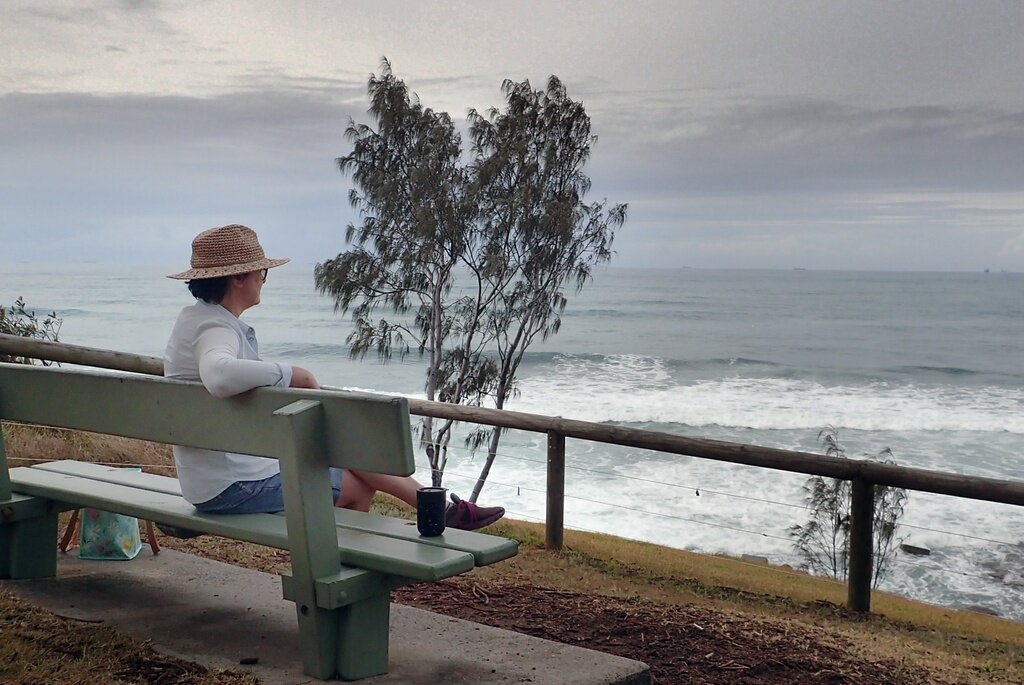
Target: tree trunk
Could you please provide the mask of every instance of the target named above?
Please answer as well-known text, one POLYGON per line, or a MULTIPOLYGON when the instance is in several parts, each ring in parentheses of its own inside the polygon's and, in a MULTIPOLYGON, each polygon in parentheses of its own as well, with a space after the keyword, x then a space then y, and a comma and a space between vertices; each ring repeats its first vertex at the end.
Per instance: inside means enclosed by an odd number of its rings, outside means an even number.
POLYGON ((488 448, 488 455, 484 466, 470 496, 470 501, 476 503, 480 493, 485 483, 492 465, 496 456, 502 430, 500 427, 494 426, 492 430, 491 436, 488 448))
MULTIPOLYGON (((436 399, 438 380, 438 371, 441 361, 440 330, 440 282, 435 280, 432 290, 431 317, 432 325, 428 335, 430 343, 430 358, 427 371, 426 398, 432 401, 436 399)), ((433 430, 433 419, 429 417, 422 417, 421 443, 425 449, 431 469, 431 482, 434 487, 441 487, 442 475, 443 468, 440 463, 441 453, 440 445, 437 444, 433 430)))
POLYGON ((451 429, 454 422, 449 419, 443 428, 438 431, 434 444, 437 465, 432 472, 432 483, 434 487, 442 487, 442 483, 448 457, 448 451, 451 438, 451 429))

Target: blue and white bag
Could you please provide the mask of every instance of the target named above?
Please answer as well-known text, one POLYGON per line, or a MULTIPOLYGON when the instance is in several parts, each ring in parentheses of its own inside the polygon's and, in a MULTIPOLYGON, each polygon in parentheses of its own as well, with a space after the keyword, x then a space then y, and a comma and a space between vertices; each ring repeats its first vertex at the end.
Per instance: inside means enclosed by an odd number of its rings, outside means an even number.
POLYGON ((137 518, 86 507, 82 512, 79 557, 84 559, 105 560, 131 560, 140 552, 142 545, 138 522, 137 518))

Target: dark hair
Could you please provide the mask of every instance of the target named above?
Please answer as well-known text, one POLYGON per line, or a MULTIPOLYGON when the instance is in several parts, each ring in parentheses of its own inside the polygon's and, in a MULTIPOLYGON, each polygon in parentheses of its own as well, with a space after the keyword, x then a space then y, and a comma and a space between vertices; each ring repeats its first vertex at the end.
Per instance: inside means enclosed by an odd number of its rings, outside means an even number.
POLYGON ((188 280, 186 284, 190 292, 194 297, 210 304, 219 304, 227 292, 230 276, 188 280))

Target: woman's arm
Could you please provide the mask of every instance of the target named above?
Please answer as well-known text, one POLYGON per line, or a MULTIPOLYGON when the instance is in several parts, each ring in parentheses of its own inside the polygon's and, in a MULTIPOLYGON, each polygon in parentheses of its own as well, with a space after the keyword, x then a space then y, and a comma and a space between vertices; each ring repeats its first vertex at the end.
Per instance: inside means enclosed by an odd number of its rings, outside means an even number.
POLYGON ((257 387, 268 386, 290 387, 293 379, 292 366, 272 362, 238 359, 240 341, 236 331, 226 326, 208 326, 198 334, 193 348, 198 362, 200 379, 209 392, 216 397, 228 397, 257 387))

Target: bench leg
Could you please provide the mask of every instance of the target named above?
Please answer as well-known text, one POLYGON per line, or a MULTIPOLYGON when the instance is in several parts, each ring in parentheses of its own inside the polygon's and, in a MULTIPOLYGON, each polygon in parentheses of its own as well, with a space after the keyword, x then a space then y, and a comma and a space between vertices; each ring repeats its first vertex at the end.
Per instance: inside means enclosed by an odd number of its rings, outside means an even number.
POLYGON ((388 651, 390 608, 390 592, 376 594, 339 609, 338 676, 345 680, 353 680, 388 673, 388 651))
POLYGON ((56 544, 58 529, 57 512, 36 517, 0 524, 0 579, 25 579, 51 577, 56 576, 56 544))
POLYGON ((337 637, 338 610, 323 609, 312 604, 302 604, 296 600, 296 610, 298 621, 300 648, 302 656, 304 674, 323 680, 334 679, 337 670, 335 645, 337 637))
POLYGON ((340 678, 344 680, 354 680, 387 673, 390 608, 390 593, 385 591, 333 610, 296 603, 304 672, 308 675, 322 679, 340 678))

